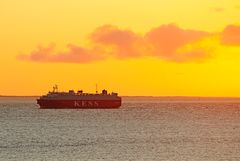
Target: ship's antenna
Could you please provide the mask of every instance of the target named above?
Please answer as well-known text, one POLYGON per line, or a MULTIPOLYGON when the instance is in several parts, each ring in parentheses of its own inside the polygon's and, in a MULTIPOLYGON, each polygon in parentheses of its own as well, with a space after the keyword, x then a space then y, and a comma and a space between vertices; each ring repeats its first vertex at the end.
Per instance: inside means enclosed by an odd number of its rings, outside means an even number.
POLYGON ((58 85, 56 83, 55 86, 56 92, 58 92, 58 85))
POLYGON ((58 92, 58 86, 55 84, 53 87, 53 91, 54 93, 58 92))
POLYGON ((98 93, 98 85, 96 83, 96 93, 98 93))

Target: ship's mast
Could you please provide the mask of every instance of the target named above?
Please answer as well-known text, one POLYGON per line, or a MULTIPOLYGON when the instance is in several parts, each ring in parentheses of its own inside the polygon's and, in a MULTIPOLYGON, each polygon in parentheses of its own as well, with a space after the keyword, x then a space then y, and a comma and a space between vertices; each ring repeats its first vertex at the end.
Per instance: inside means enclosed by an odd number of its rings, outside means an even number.
POLYGON ((56 93, 58 92, 58 86, 55 84, 53 87, 53 92, 56 93))
POLYGON ((98 93, 98 85, 96 83, 96 93, 98 93))
POLYGON ((58 85, 55 84, 55 87, 57 93, 58 91, 58 85))

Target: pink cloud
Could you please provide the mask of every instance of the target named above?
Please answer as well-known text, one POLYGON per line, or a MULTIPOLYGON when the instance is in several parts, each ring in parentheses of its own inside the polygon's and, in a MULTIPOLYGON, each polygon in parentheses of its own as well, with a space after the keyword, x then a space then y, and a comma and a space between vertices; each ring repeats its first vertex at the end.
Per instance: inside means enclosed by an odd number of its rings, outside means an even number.
POLYGON ((185 45, 196 41, 208 35, 208 33, 199 31, 189 30, 185 30, 180 28, 173 24, 169 25, 164 25, 154 29, 148 32, 145 36, 141 36, 129 30, 122 30, 114 26, 107 25, 100 27, 93 32, 90 37, 91 41, 95 44, 100 44, 103 48, 107 48, 112 47, 110 52, 117 57, 124 58, 144 56, 156 56, 166 60, 179 61, 188 61, 188 58, 192 60, 202 57, 207 55, 202 52, 197 51, 193 51, 190 53, 177 53, 177 50, 185 45))
POLYGON ((17 59, 24 60, 43 62, 56 62, 79 63, 88 63, 93 61, 97 61, 105 59, 111 57, 118 59, 137 58, 142 56, 155 57, 165 60, 178 62, 197 61, 204 59, 208 56, 208 52, 202 48, 198 49, 193 49, 186 51, 179 50, 186 45, 196 42, 209 35, 208 33, 200 31, 182 29, 177 26, 173 24, 168 25, 163 25, 157 28, 152 29, 143 36, 134 32, 130 30, 124 30, 112 25, 105 25, 97 28, 94 32, 90 34, 89 39, 91 46, 91 48, 82 47, 74 45, 68 45, 68 51, 64 52, 55 52, 55 46, 51 45, 48 47, 40 47, 34 51, 27 55, 19 55, 17 59))
POLYGON ((191 51, 182 53, 177 53, 171 57, 168 57, 167 60, 177 62, 202 62, 206 60, 206 58, 212 57, 211 56, 211 54, 207 50, 202 48, 197 48, 199 49, 195 49, 191 51))
POLYGON ((129 30, 122 30, 115 26, 109 25, 105 25, 96 29, 90 36, 90 40, 96 45, 101 45, 101 47, 106 49, 112 49, 109 52, 115 56, 119 58, 137 57, 138 56, 142 55, 143 46, 145 45, 143 38, 139 35, 129 30))
MULTIPOLYGON (((179 49, 185 45, 192 43, 201 39, 207 36, 209 34, 208 33, 200 31, 190 30, 185 30, 178 27, 175 25, 171 24, 169 25, 164 25, 154 29, 147 33, 145 37, 147 41, 151 44, 152 48, 153 55, 158 56, 165 59, 171 60, 175 60, 182 59, 181 56, 185 59, 189 58, 187 57, 189 56, 192 60, 194 57, 194 52, 190 54, 186 53, 187 54, 178 54, 177 51, 179 49)), ((204 54, 199 54, 199 52, 196 52, 196 59, 200 57, 199 56, 204 54)))
POLYGON ((227 45, 240 45, 240 26, 232 25, 228 25, 230 26, 227 26, 221 34, 222 35, 221 40, 222 44, 227 45))
POLYGON ((20 55, 19 54, 18 59, 23 60, 33 61, 40 62, 58 62, 77 63, 87 63, 98 60, 104 59, 104 57, 99 54, 96 54, 95 51, 89 50, 82 47, 77 46, 70 44, 66 47, 68 47, 68 51, 66 52, 56 53, 54 52, 55 48, 55 46, 56 45, 52 44, 47 47, 37 47, 39 48, 28 55, 20 55))

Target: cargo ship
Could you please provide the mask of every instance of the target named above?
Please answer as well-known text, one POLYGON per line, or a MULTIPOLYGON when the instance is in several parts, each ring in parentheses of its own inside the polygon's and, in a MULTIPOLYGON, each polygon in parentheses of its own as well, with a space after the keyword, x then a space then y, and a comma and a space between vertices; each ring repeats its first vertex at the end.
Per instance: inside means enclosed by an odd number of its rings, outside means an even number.
POLYGON ((121 105, 121 97, 119 97, 117 93, 112 92, 111 94, 107 92, 108 91, 104 89, 100 94, 96 89, 96 93, 93 94, 89 93, 85 93, 81 90, 74 92, 74 90, 70 90, 67 92, 58 92, 58 88, 57 85, 53 87, 53 91, 49 92, 47 93, 49 94, 44 95, 37 99, 37 103, 40 107, 42 109, 94 109, 106 109, 119 108, 121 105))

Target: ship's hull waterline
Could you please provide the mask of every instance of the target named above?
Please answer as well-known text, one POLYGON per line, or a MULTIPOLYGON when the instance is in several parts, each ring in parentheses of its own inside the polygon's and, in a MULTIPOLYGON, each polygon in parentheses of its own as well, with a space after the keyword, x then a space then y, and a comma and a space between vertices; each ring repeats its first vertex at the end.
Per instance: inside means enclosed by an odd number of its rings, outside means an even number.
POLYGON ((39 105, 41 109, 115 109, 120 107, 121 105, 121 100, 50 100, 38 99, 37 102, 39 105))

